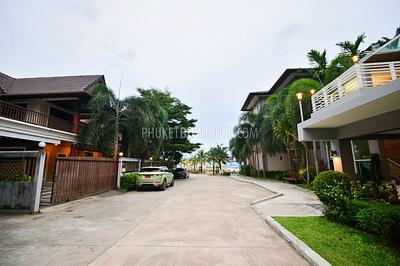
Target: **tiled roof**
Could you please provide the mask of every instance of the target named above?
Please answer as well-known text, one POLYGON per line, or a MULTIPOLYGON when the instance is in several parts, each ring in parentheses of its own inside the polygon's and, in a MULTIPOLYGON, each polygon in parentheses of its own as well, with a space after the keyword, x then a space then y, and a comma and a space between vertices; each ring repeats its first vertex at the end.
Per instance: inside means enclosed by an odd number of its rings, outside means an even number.
POLYGON ((24 78, 12 78, 0 72, 0 87, 1 85, 0 95, 15 96, 26 96, 33 95, 31 96, 50 95, 58 95, 80 93, 90 93, 86 90, 93 85, 100 82, 105 83, 103 75, 68 76, 50 77, 24 78))
POLYGON ((0 72, 0 94, 3 93, 8 90, 11 86, 15 79, 5 74, 0 72))

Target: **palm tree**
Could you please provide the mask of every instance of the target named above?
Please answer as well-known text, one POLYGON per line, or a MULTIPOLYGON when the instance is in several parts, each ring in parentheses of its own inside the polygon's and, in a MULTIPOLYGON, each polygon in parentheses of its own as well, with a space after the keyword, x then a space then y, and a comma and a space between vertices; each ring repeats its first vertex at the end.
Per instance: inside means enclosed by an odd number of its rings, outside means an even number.
POLYGON ((127 156, 130 157, 133 153, 135 157, 144 159, 148 157, 148 151, 152 154, 156 154, 155 150, 149 151, 151 143, 152 143, 149 137, 144 132, 145 130, 150 129, 154 126, 156 122, 156 118, 154 116, 154 111, 150 108, 151 104, 150 104, 149 100, 142 97, 130 97, 125 99, 123 103, 124 107, 123 111, 124 115, 121 120, 121 129, 123 132, 124 136, 126 136, 125 141, 127 144, 127 156))
MULTIPOLYGON (((392 38, 388 37, 382 37, 381 39, 373 43, 365 49, 365 52, 370 52, 384 45, 389 42, 392 38)), ((400 34, 400 26, 396 28, 395 35, 392 37, 394 37, 400 34)))
MULTIPOLYGON (((360 50, 360 46, 364 41, 366 37, 367 36, 363 33, 364 34, 359 35, 354 42, 354 43, 350 41, 345 41, 335 44, 341 48, 341 54, 344 55, 349 56, 347 57, 352 58, 354 56, 358 56, 361 58, 366 55, 366 51, 364 51, 360 50)), ((353 61, 354 63, 357 61, 353 61)))
POLYGON ((119 133, 118 128, 118 122, 120 118, 120 108, 119 103, 112 90, 105 85, 101 84, 93 88, 92 92, 92 96, 88 103, 88 107, 91 113, 91 118, 86 126, 81 129, 79 135, 83 143, 86 143, 92 147, 101 151, 106 157, 111 155, 115 158, 117 157, 118 149, 118 137, 119 133))
POLYGON ((199 164, 200 162, 200 173, 203 173, 203 164, 207 162, 207 156, 205 152, 203 151, 205 150, 199 150, 196 155, 196 157, 199 164))
MULTIPOLYGON (((210 149, 210 153, 214 162, 216 162, 219 166, 220 172, 222 169, 222 164, 226 163, 229 158, 228 152, 228 148, 221 145, 215 145, 217 146, 210 149)), ((214 173, 214 167, 213 169, 213 175, 214 173)))
MULTIPOLYGON (((317 91, 322 87, 319 83, 312 79, 304 79, 300 79, 294 82, 288 87, 289 91, 287 96, 285 100, 285 112, 287 116, 286 118, 289 120, 292 125, 293 137, 294 141, 298 141, 297 136, 297 124, 301 122, 301 118, 299 112, 299 104, 295 94, 299 93, 303 93, 302 107, 305 118, 310 117, 312 112, 311 101, 311 90, 317 91)), ((318 173, 318 161, 316 141, 313 141, 313 154, 315 165, 316 170, 318 173)), ((305 156, 307 155, 307 146, 303 141, 301 143, 304 149, 305 156)), ((309 158, 305 157, 303 161, 307 164, 308 159, 309 158)), ((309 179, 306 181, 309 182, 309 179)))
POLYGON ((312 76, 319 81, 322 86, 324 85, 324 81, 326 70, 328 66, 327 53, 325 48, 322 52, 320 52, 314 49, 311 50, 311 51, 307 53, 307 57, 312 67, 311 72, 312 76))

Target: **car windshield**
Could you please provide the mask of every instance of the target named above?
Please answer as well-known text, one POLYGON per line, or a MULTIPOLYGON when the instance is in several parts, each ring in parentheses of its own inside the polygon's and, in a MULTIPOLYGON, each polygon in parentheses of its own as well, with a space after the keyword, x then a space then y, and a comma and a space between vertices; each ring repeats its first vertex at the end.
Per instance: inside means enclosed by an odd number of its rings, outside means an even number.
POLYGON ((144 167, 146 168, 142 168, 140 172, 159 172, 160 170, 160 168, 158 167, 144 167))

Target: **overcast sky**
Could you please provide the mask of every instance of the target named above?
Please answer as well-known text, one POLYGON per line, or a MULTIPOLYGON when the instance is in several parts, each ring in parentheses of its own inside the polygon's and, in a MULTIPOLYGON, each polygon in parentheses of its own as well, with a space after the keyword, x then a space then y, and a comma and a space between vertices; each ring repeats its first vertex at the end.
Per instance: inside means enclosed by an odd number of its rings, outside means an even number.
MULTIPOLYGON (((137 1, 10 1, 0 0, 0 71, 15 77, 24 77, 93 74, 104 74, 108 85, 117 92, 122 72, 124 73, 121 97, 136 94, 136 87, 169 89, 173 95, 193 107, 193 117, 198 119, 197 125, 200 129, 209 128, 231 129, 237 122, 241 107, 249 91, 268 90, 286 68, 307 67, 306 53, 312 48, 321 50, 327 48, 330 58, 338 52, 335 42, 346 40, 354 40, 358 34, 366 32, 368 44, 383 36, 392 36, 399 23, 400 1, 307 1, 206 0, 158 1, 149 0, 137 1)), ((217 143, 227 144, 229 139, 218 131, 217 137, 210 133, 196 139, 204 144, 205 149, 217 143)))

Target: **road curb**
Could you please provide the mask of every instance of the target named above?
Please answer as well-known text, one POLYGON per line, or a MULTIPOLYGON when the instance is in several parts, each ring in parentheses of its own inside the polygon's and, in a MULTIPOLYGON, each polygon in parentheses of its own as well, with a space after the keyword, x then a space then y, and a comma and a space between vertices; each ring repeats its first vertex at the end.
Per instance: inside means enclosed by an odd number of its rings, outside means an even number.
POLYGON ((247 180, 242 178, 238 178, 233 176, 228 176, 231 178, 237 181, 240 181, 241 182, 253 184, 263 188, 271 192, 272 193, 277 194, 281 194, 280 196, 284 195, 283 194, 283 193, 278 192, 266 187, 263 185, 251 180, 247 180))
POLYGON ((266 197, 255 200, 250 203, 250 205, 254 205, 268 200, 278 197, 283 196, 283 193, 279 193, 266 197))
POLYGON ((271 216, 264 217, 266 223, 270 226, 284 239, 295 249, 297 253, 303 257, 310 265, 317 266, 327 266, 332 265, 322 257, 308 246, 302 241, 290 232, 280 224, 271 216))

